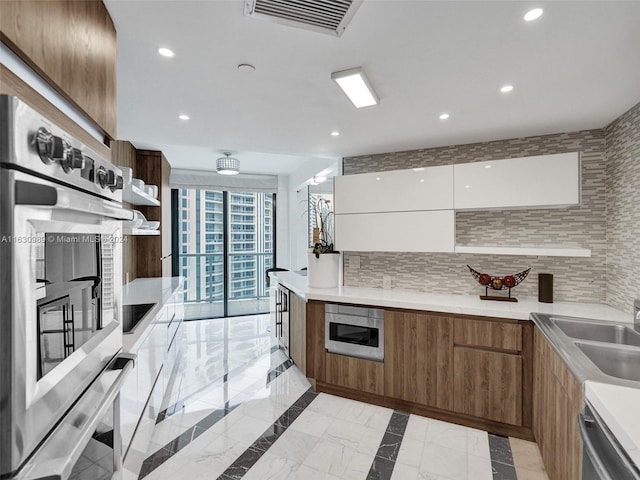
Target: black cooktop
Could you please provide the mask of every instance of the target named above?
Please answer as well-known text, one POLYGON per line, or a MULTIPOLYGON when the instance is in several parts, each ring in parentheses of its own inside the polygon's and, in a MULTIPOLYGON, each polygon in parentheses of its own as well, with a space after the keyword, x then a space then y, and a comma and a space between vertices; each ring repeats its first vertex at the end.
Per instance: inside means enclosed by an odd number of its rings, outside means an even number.
POLYGON ((138 324, 155 304, 156 303, 145 304, 123 305, 123 333, 132 333, 137 324, 138 324))

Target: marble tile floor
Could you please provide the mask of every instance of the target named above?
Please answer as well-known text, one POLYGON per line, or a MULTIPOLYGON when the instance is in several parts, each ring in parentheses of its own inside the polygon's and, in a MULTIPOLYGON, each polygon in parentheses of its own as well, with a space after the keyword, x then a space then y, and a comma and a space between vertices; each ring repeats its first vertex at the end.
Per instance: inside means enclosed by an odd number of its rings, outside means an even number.
MULTIPOLYGON (((514 480, 547 480, 538 449, 534 443, 492 435, 482 431, 313 391, 308 381, 276 345, 269 332, 269 315, 185 322, 180 329, 187 340, 188 348, 173 379, 158 417, 149 451, 137 478, 150 480, 207 479, 230 480, 316 480, 514 480)), ((127 480, 137 477, 128 475, 127 480)))

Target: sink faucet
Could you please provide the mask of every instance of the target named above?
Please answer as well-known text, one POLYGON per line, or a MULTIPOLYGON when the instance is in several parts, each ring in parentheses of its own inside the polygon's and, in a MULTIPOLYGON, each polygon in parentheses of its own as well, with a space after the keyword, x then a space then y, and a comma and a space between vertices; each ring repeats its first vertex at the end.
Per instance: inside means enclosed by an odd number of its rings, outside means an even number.
POLYGON ((637 330, 640 330, 640 299, 636 299, 634 302, 634 325, 637 330))

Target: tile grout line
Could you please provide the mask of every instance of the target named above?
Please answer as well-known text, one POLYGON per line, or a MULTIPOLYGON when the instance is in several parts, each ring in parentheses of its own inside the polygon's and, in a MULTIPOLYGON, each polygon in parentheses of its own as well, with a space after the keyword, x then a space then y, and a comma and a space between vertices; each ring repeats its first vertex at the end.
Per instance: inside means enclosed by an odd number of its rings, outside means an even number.
POLYGON ((401 411, 395 410, 390 419, 367 476, 366 480, 390 480, 406 429, 409 418, 409 414, 401 411))
POLYGON ((313 401, 319 395, 311 387, 302 394, 265 432, 232 463, 221 475, 217 477, 217 480, 240 480, 258 461, 275 442, 313 401))
POLYGON ((283 373, 289 368, 294 365, 293 359, 289 359, 285 360, 282 364, 275 368, 271 370, 267 373, 266 384, 268 384, 279 376, 283 373))
MULTIPOLYGON (((181 434, 147 457, 143 462, 138 479, 141 480, 197 438, 206 431, 212 427, 243 403, 251 398, 254 393, 263 387, 262 381, 258 380, 255 383, 226 402, 224 408, 220 408, 216 409, 194 425, 181 434), (234 405, 231 405, 231 400, 235 400, 234 405)), ((288 360, 276 368, 286 367, 271 379, 267 381, 267 385, 292 366, 294 364, 288 360)))
POLYGON ((517 480, 517 475, 515 467, 509 439, 510 438, 490 433, 488 435, 493 480, 517 480))
MULTIPOLYGON (((156 424, 160 423, 177 412, 185 406, 187 401, 209 389, 214 385, 218 383, 222 385, 227 382, 229 375, 234 376, 248 368, 252 364, 247 364, 236 368, 230 372, 225 372, 222 376, 217 378, 204 387, 167 407, 159 413, 156 419, 156 424)), ((273 355, 279 348, 277 345, 276 346, 272 346, 269 353, 265 353, 252 359, 252 361, 257 361, 265 357, 273 355)))

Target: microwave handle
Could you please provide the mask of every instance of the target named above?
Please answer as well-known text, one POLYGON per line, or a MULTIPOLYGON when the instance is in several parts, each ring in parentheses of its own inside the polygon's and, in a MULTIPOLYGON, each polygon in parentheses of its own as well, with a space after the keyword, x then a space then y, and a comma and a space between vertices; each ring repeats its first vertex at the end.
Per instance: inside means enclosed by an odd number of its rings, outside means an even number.
POLYGON ((84 194, 71 189, 58 186, 50 182, 48 184, 36 183, 20 180, 16 180, 15 185, 15 205, 28 205, 46 207, 54 207, 60 209, 76 211, 111 218, 122 220, 133 220, 134 216, 133 211, 112 205, 103 200, 97 198, 89 199, 87 194, 84 194))
MULTIPOLYGON (((91 385, 25 465, 17 476, 15 480, 34 480, 46 478, 57 478, 64 479, 68 478, 74 466, 99 423, 112 405, 114 409, 114 415, 119 415, 119 396, 120 390, 134 365, 135 355, 124 353, 115 358, 106 369, 91 385)), ((114 428, 114 451, 121 443, 119 439, 119 417, 114 428)), ((121 452, 117 452, 114 461, 118 462, 121 470, 121 452)))

